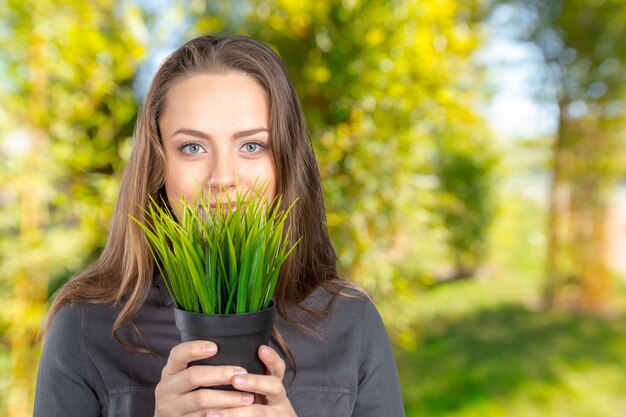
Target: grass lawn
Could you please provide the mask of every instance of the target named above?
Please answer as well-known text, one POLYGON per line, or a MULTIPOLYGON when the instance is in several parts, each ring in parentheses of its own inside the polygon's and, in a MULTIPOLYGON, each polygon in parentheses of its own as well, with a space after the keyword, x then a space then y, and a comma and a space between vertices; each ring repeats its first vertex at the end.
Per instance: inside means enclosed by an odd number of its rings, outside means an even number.
POLYGON ((416 347, 410 351, 398 349, 397 356, 407 416, 464 416, 526 416, 601 417, 626 416, 626 314, 609 318, 588 317, 561 312, 541 311, 531 307, 532 296, 538 287, 535 283, 513 276, 508 278, 473 280, 446 284, 426 291, 420 299, 420 319, 415 325, 418 336, 416 347))

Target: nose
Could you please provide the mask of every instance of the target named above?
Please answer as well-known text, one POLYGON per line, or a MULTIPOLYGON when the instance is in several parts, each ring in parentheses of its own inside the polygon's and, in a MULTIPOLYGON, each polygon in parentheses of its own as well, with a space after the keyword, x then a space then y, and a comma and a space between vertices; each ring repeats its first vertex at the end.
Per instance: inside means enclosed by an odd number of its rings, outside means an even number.
POLYGON ((207 185, 211 193, 218 193, 221 191, 229 192, 235 189, 236 183, 236 169, 234 161, 227 154, 216 154, 213 159, 207 178, 207 185))

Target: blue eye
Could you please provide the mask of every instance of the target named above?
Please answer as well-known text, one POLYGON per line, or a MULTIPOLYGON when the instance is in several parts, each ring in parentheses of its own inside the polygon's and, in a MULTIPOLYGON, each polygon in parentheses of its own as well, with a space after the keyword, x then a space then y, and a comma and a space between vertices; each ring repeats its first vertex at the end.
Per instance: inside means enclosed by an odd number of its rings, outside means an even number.
POLYGON ((253 153, 256 151, 257 151, 258 145, 259 144, 253 143, 248 143, 244 145, 244 149, 248 152, 253 153))
POLYGON ((197 143, 187 143, 180 147, 180 149, 183 153, 192 154, 197 154, 204 153, 205 151, 203 147, 197 143))
POLYGON ((246 153, 252 154, 256 154, 261 152, 265 150, 266 146, 260 143, 256 142, 248 142, 244 144, 243 144, 241 149, 246 153))

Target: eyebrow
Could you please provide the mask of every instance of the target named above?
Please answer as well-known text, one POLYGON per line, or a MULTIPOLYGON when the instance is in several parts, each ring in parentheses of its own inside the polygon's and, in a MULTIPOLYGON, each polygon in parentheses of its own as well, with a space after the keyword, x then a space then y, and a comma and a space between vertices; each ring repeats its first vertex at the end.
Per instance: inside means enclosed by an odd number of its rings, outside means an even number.
MULTIPOLYGON (((209 140, 210 136, 203 132, 198 130, 182 128, 174 132, 173 137, 179 134, 182 134, 203 139, 209 140)), ((236 132, 233 136, 233 138, 237 139, 245 137, 251 136, 258 133, 265 132, 269 133, 269 130, 265 128, 257 128, 236 132)))

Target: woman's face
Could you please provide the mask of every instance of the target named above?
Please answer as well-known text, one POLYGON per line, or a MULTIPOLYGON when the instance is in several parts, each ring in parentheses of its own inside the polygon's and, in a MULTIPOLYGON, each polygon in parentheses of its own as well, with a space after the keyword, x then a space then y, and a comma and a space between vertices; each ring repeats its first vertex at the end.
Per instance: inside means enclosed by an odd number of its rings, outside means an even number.
POLYGON ((238 73, 230 73, 223 75, 193 75, 176 84, 169 92, 165 110, 159 122, 160 133, 165 151, 166 163, 165 185, 168 198, 177 214, 181 194, 190 202, 195 202, 198 191, 210 192, 213 208, 217 201, 221 189, 224 193, 221 201, 235 203, 235 185, 241 193, 257 185, 268 184, 265 196, 271 201, 276 195, 276 170, 270 142, 268 100, 264 89, 250 76, 238 73))

